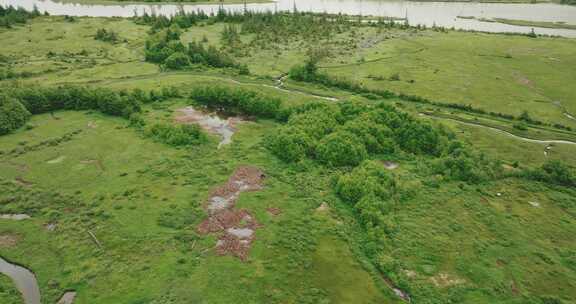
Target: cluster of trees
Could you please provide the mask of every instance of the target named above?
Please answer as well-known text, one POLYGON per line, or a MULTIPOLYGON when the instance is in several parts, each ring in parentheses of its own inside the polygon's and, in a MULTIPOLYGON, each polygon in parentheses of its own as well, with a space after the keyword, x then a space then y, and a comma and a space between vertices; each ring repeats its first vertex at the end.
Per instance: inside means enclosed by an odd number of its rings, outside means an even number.
POLYGON ((115 43, 119 41, 119 37, 117 33, 112 30, 108 30, 101 28, 102 29, 98 29, 95 36, 95 40, 98 40, 106 42, 115 43))
POLYGON ((213 46, 205 47, 202 43, 194 42, 188 44, 188 46, 184 46, 180 41, 181 29, 176 23, 170 26, 150 35, 145 44, 145 53, 146 61, 152 62, 160 64, 169 69, 185 69, 194 64, 199 65, 204 65, 219 68, 230 68, 237 69, 240 74, 249 74, 247 66, 235 63, 234 60, 225 53, 220 51, 213 46))
POLYGON ((9 28, 13 25, 18 24, 25 24, 28 20, 42 15, 36 7, 31 11, 28 11, 21 7, 15 8, 12 6, 3 7, 5 6, 0 5, 0 27, 5 27, 9 28))
POLYGON ((149 126, 146 130, 146 134, 158 141, 173 146, 187 146, 196 145, 207 142, 207 136, 198 125, 192 124, 175 125, 160 123, 149 126))
POLYGON ((128 117, 132 114, 141 111, 140 102, 134 96, 123 92, 117 92, 109 89, 101 88, 91 88, 75 86, 60 86, 58 87, 29 87, 15 88, 10 91, 10 95, 18 99, 26 108, 31 114, 37 114, 62 110, 96 110, 108 115, 128 117))
POLYGON ((175 24, 184 29, 189 28, 198 23, 199 21, 209 19, 210 17, 202 11, 197 11, 188 13, 182 10, 171 16, 157 15, 151 15, 145 12, 142 16, 135 17, 135 22, 139 24, 151 26, 152 33, 162 29, 170 27, 175 24))
POLYGON ((488 158, 484 154, 475 152, 468 148, 461 141, 453 140, 446 145, 442 155, 438 158, 433 160, 430 165, 432 174, 438 174, 443 176, 449 180, 464 181, 470 183, 478 183, 492 179, 501 175, 501 163, 488 158))
POLYGON ((233 24, 226 24, 221 34, 221 38, 222 44, 226 46, 230 49, 233 50, 233 49, 238 47, 239 44, 241 44, 240 35, 238 28, 233 24))
MULTIPOLYGON (((141 111, 139 96, 146 95, 138 92, 130 93, 125 91, 121 92, 116 92, 108 89, 98 88, 92 88, 69 86, 62 86, 60 87, 21 87, 5 88, 3 94, 0 95, 0 135, 11 132, 24 125, 29 118, 31 114, 37 114, 57 111, 60 110, 96 110, 108 115, 121 116, 128 118, 133 114, 141 111)), ((158 93, 154 95, 162 95, 158 93)))
POLYGON ((247 115, 265 118, 275 118, 280 115, 282 108, 282 104, 281 99, 262 96, 253 91, 242 89, 234 89, 218 86, 207 86, 193 89, 190 94, 190 98, 196 102, 214 110, 221 112, 229 113, 235 115, 247 115))
POLYGON ((449 140, 445 131, 414 119, 408 115, 382 103, 370 106, 356 103, 342 103, 337 106, 331 106, 323 104, 310 104, 292 109, 287 124, 270 136, 267 141, 268 148, 280 158, 288 162, 297 162, 307 158, 315 159, 327 165, 335 167, 348 166, 356 166, 366 159, 371 155, 382 154, 391 154, 398 150, 413 154, 420 154, 438 156, 443 152, 443 146, 449 140))
POLYGON ((8 96, 4 94, 0 94, 0 136, 11 132, 21 127, 26 123, 29 118, 31 114, 24 106, 20 101, 15 98, 8 96))

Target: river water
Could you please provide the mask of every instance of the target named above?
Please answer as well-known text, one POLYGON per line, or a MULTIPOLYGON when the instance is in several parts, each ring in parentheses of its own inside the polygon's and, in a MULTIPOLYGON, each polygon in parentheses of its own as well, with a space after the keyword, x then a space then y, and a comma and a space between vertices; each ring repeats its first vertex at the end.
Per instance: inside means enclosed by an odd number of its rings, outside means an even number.
MULTIPOLYGON (((425 2, 388 0, 278 0, 273 3, 262 3, 248 4, 247 9, 255 11, 282 11, 291 10, 295 7, 300 11, 336 13, 368 16, 407 17, 411 25, 420 24, 430 26, 434 25, 464 29, 493 32, 529 32, 531 28, 497 23, 483 22, 477 20, 456 18, 460 16, 471 16, 479 18, 500 18, 535 21, 564 22, 571 24, 576 24, 576 6, 572 6, 553 4, 509 4, 487 3, 453 2, 425 2)), ((133 4, 121 5, 111 4, 85 5, 75 4, 68 2, 58 2, 54 0, 0 0, 0 4, 7 5, 21 6, 30 9, 35 5, 42 11, 47 11, 53 15, 92 16, 101 16, 106 17, 119 16, 128 17, 145 12, 169 15, 173 14, 182 8, 186 11, 202 10, 206 12, 214 12, 218 9, 218 5, 133 4)), ((555 35, 576 38, 576 30, 560 29, 534 28, 537 34, 555 35)), ((225 9, 241 11, 245 8, 241 3, 233 5, 225 5, 225 9)))
POLYGON ((22 295, 25 304, 40 304, 40 292, 36 278, 34 274, 29 270, 23 267, 13 264, 12 264, 0 257, 0 273, 6 275, 11 278, 15 285, 22 295))

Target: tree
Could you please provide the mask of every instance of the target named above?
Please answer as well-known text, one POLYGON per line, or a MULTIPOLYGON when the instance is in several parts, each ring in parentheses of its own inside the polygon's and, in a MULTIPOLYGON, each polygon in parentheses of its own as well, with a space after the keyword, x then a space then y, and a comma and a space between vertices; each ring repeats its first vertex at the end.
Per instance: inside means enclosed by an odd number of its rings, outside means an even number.
POLYGON ((268 138, 266 142, 267 147, 279 158, 287 162, 296 162, 303 159, 313 151, 314 145, 313 139, 300 129, 292 126, 288 126, 279 130, 278 132, 268 138))
POLYGON ((361 163, 368 155, 364 144, 352 133, 343 131, 339 131, 328 135, 321 140, 318 145, 316 150, 318 158, 321 162, 337 167, 342 166, 355 166, 361 163))
POLYGON ((183 69, 189 66, 190 65, 190 61, 189 57, 185 54, 181 52, 175 52, 166 59, 164 63, 167 68, 177 70, 183 69))

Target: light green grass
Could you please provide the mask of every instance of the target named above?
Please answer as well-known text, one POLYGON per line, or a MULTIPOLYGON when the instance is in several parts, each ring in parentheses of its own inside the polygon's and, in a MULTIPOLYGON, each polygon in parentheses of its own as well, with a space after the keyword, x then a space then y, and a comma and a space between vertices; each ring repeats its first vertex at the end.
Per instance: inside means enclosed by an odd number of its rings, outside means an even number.
POLYGON ((467 104, 489 111, 518 115, 525 110, 537 119, 549 122, 557 122, 574 127, 575 122, 565 117, 560 108, 553 103, 558 101, 573 113, 576 109, 574 90, 565 81, 575 77, 574 70, 570 67, 576 64, 576 57, 571 50, 576 46, 576 41, 571 39, 539 38, 535 39, 519 36, 451 32, 447 33, 424 32, 420 34, 395 38, 384 41, 376 47, 360 51, 357 55, 347 61, 350 65, 339 68, 324 69, 330 74, 345 77, 363 83, 369 87, 422 96, 439 102, 467 104), (400 81, 388 80, 393 74, 399 74, 400 81), (374 80, 368 76, 381 77, 385 80, 374 80), (361 59, 366 60, 365 64, 355 64, 361 59))

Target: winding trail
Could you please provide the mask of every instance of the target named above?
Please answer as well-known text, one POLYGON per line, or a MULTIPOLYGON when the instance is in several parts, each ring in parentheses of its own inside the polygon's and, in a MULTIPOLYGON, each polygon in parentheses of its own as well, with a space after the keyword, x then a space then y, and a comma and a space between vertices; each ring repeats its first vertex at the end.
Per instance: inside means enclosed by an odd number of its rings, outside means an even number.
POLYGON ((567 140, 541 140, 520 136, 507 131, 502 130, 497 128, 484 125, 467 122, 462 121, 457 119, 442 117, 438 117, 430 114, 424 113, 419 113, 421 114, 434 119, 443 120, 447 120, 455 122, 466 125, 483 128, 491 130, 508 136, 520 140, 527 142, 543 144, 561 144, 576 145, 576 142, 571 141, 567 140))

